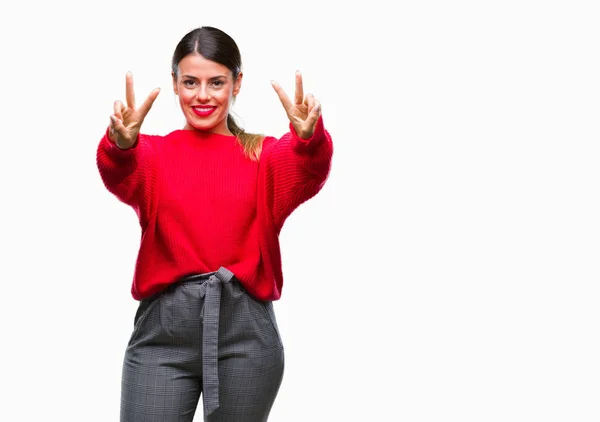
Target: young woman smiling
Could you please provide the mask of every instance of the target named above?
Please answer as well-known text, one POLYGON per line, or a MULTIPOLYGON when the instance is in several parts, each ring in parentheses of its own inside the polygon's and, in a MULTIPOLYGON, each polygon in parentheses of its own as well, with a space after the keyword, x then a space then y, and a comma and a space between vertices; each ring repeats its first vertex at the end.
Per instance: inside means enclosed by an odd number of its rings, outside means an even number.
POLYGON ((271 82, 289 119, 289 132, 279 138, 246 133, 229 114, 231 103, 241 90, 243 77, 240 53, 234 39, 214 27, 201 27, 188 32, 176 46, 172 61, 173 88, 186 120, 185 126, 164 136, 141 134, 141 126, 160 90, 153 90, 143 103, 136 107, 132 74, 126 74, 126 103, 116 101, 108 129, 98 144, 97 165, 106 189, 137 212, 141 228, 141 241, 131 287, 132 297, 140 302, 124 358, 122 378, 121 422, 147 420, 192 421, 201 393, 204 401, 204 418, 208 421, 266 421, 283 377, 284 352, 271 302, 280 298, 283 284, 279 234, 286 219, 297 207, 320 192, 330 172, 333 149, 330 134, 325 130, 319 100, 303 91, 302 74, 296 73, 295 95, 291 100, 277 83, 271 82))

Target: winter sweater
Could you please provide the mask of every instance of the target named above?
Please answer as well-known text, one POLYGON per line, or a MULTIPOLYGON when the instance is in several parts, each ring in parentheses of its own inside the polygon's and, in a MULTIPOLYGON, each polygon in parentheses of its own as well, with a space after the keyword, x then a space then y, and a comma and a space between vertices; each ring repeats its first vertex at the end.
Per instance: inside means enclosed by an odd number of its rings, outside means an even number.
POLYGON ((130 292, 136 301, 149 297, 187 275, 216 271, 221 265, 233 272, 250 295, 260 300, 277 300, 281 296, 283 281, 279 234, 287 217, 300 205, 317 194, 329 176, 333 151, 331 136, 325 129, 320 116, 312 137, 307 140, 300 139, 290 123, 290 131, 279 138, 265 136, 259 161, 246 157, 236 137, 191 130, 176 130, 165 136, 140 134, 133 148, 122 150, 110 141, 106 132, 100 141, 97 150, 97 165, 106 189, 136 211, 141 228, 141 239, 130 292))

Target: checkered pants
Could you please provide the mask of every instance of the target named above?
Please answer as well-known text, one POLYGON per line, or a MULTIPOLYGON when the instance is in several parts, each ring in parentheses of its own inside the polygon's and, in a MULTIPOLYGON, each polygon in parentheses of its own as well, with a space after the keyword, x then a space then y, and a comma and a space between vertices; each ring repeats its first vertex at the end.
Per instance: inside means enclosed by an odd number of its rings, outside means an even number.
POLYGON ((208 422, 251 422, 266 421, 282 381, 284 365, 284 352, 271 302, 261 302, 251 297, 229 270, 222 268, 216 272, 187 277, 154 296, 141 301, 135 317, 134 328, 124 358, 121 395, 121 422, 192 422, 202 392, 204 406, 204 420, 208 422))

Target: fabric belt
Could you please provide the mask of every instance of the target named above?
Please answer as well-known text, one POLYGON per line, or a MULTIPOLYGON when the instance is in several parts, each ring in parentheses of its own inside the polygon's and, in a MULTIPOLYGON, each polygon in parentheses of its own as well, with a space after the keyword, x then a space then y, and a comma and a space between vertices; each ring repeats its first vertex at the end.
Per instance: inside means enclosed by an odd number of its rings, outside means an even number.
MULTIPOLYGON (((222 284, 231 282, 234 276, 232 272, 221 266, 218 271, 211 274, 206 282, 206 289, 204 306, 203 311, 203 329, 202 350, 203 392, 204 414, 207 416, 217 410, 219 405, 218 351, 219 329, 220 308, 222 284)), ((187 277, 181 280, 185 282, 204 277, 201 275, 187 277)))

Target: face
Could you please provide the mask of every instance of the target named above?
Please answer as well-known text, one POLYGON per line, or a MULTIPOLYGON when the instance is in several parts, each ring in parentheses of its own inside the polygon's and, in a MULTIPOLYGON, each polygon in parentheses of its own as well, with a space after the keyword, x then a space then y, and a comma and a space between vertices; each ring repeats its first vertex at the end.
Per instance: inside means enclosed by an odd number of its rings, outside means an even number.
POLYGON ((180 105, 187 121, 184 129, 195 129, 223 135, 232 135, 227 126, 227 118, 232 100, 238 93, 241 87, 242 76, 241 71, 236 80, 233 79, 232 72, 225 66, 206 59, 198 54, 189 54, 179 62, 177 75, 173 75, 173 86, 175 94, 179 97, 180 105))

